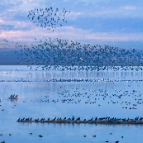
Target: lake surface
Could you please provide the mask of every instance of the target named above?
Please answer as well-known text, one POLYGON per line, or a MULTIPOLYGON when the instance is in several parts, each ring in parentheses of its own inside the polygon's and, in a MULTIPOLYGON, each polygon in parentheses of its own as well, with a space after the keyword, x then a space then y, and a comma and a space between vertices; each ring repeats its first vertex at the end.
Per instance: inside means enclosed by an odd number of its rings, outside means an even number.
POLYGON ((143 129, 143 125, 106 125, 84 124, 69 124, 35 123, 20 123, 16 122, 18 118, 24 118, 32 117, 33 119, 42 118, 48 118, 53 119, 54 117, 71 118, 72 116, 79 117, 82 119, 89 119, 97 117, 107 117, 128 118, 143 117, 143 99, 142 95, 143 91, 142 70, 121 70, 123 68, 118 67, 120 70, 114 70, 112 69, 103 71, 103 70, 96 71, 76 70, 75 71, 67 70, 62 71, 58 69, 44 70, 35 66, 30 67, 24 66, 0 66, 0 97, 2 100, 0 103, 0 134, 4 134, 0 137, 0 141, 5 140, 6 143, 17 142, 35 143, 44 142, 60 142, 64 143, 71 142, 103 142, 107 141, 112 142, 118 141, 124 143, 128 142, 132 143, 136 142, 141 143, 143 139, 142 133, 143 129), (51 79, 97 79, 100 81, 92 82, 44 82, 51 79), (19 95, 19 100, 11 100, 7 98, 12 94, 16 94, 19 95), (38 136, 40 135, 44 136, 41 138, 38 136), (96 138, 92 136, 96 134, 96 138), (10 137, 9 134, 13 134, 10 137), (109 80, 102 80, 107 79, 109 80))

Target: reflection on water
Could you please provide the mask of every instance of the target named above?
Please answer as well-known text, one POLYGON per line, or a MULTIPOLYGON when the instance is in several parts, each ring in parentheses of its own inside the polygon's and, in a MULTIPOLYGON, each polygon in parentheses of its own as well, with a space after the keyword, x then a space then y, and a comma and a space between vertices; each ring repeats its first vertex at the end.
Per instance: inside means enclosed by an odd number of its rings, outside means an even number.
MULTIPOLYGON (((123 70, 122 66, 121 68, 120 66, 119 70, 115 70, 115 71, 111 69, 107 71, 107 70, 94 71, 78 70, 75 71, 71 70, 67 70, 63 71, 56 69, 53 68, 55 67, 51 67, 54 69, 50 70, 43 70, 40 68, 37 70, 35 70, 37 66, 31 66, 34 68, 30 69, 32 68, 25 66, 0 66, 0 81, 3 80, 22 80, 39 81, 43 81, 51 79, 77 79, 75 78, 82 79, 106 79, 117 80, 121 79, 132 80, 141 80, 142 78, 142 70, 136 71, 138 70, 134 67, 133 69, 135 70, 130 70, 131 67, 130 66, 129 70, 123 70)), ((140 67, 141 69, 143 68, 141 67, 140 67)))
POLYGON ((65 143, 70 142, 70 143, 77 142, 88 142, 86 143, 93 142, 103 142, 108 141, 112 143, 115 143, 115 141, 118 141, 122 143, 126 143, 128 142, 132 143, 136 142, 141 143, 143 139, 142 132, 143 126, 133 125, 127 126, 129 125, 109 125, 111 126, 103 125, 89 125, 91 124, 86 125, 80 124, 81 125, 63 124, 33 124, 9 123, 1 123, 1 125, 6 125, 4 126, 6 127, 2 128, 3 136, 0 137, 1 140, 4 140, 9 143, 10 142, 18 142, 22 143, 26 142, 28 143, 35 142, 39 143, 40 142, 46 142, 50 143, 61 142, 65 143), (41 138, 38 136, 40 135, 44 136, 41 138), (9 133, 13 134, 11 135, 13 136, 9 136, 9 133), (93 135, 97 135, 94 138, 93 135), (86 135, 86 137, 82 136, 86 135), (32 133, 32 135, 29 134, 32 133))
POLYGON ((107 116, 120 118, 134 118, 138 116, 141 117, 143 112, 142 110, 143 106, 142 95, 143 91, 142 87, 143 83, 142 81, 133 81, 135 79, 142 79, 142 72, 120 72, 110 71, 112 72, 96 71, 51 71, 34 71, 29 70, 15 71, 7 66, 8 71, 0 70, 0 80, 7 79, 16 80, 21 78, 33 81, 35 80, 40 81, 53 78, 57 79, 64 78, 62 79, 71 78, 83 78, 90 79, 95 78, 99 79, 103 78, 116 79, 127 79, 132 81, 127 82, 124 81, 120 82, 83 82, 48 82, 0 82, 0 97, 3 99, 0 103, 0 134, 4 134, 0 137, 0 141, 13 142, 57 142, 101 142, 108 141, 113 142, 117 141, 134 143, 135 142, 142 142, 142 134, 143 125, 100 125, 82 124, 78 125, 68 124, 63 124, 19 123, 15 122, 19 118, 27 117, 38 118, 52 118, 62 116, 62 118, 66 117, 69 118, 73 116, 77 117, 89 119, 92 117, 105 117, 107 116), (20 99, 16 100, 7 99, 11 94, 18 94, 20 99), (38 136, 40 135, 44 136, 41 138, 38 136), (12 137, 8 135, 12 133, 12 137), (96 138, 92 136, 96 134, 96 138), (125 136, 122 139, 121 136, 125 136), (86 137, 82 136, 86 135, 86 137))

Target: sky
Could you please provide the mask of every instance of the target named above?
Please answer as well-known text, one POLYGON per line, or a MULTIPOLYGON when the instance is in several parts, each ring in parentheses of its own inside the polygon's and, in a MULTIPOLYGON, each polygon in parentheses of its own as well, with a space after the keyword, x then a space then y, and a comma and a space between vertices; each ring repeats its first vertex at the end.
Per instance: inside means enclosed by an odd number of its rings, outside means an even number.
POLYGON ((32 43, 35 42, 34 37, 38 40, 45 39, 49 37, 54 38, 68 39, 85 43, 94 44, 108 45, 126 48, 143 48, 143 0, 122 0, 118 1, 112 0, 55 0, 2 0, 0 3, 0 41, 6 39, 9 41, 28 43, 32 43), (64 7, 66 10, 71 12, 67 17, 68 22, 61 27, 59 25, 54 31, 43 29, 45 28, 38 27, 27 18, 27 16, 30 10, 34 10, 36 8, 40 9, 41 8, 48 8, 51 7, 54 9, 58 8, 62 11, 64 7))

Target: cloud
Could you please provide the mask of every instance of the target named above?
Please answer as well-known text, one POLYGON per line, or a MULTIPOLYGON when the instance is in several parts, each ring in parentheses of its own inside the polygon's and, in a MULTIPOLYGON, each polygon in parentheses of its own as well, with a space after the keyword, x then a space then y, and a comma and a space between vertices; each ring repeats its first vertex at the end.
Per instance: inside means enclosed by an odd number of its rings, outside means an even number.
POLYGON ((70 20, 69 18, 67 25, 69 26, 71 25, 76 28, 80 28, 86 30, 93 30, 91 31, 95 33, 100 32, 114 32, 121 33, 119 32, 126 33, 138 33, 143 32, 143 26, 142 28, 143 19, 139 18, 102 18, 92 17, 88 17, 86 18, 81 16, 75 20, 70 20))
POLYGON ((13 0, 8 1, 10 0, 3 0, 1 1, 0 2, 0 12, 4 13, 5 12, 9 9, 18 9, 19 7, 22 3, 21 1, 17 0, 13 1, 13 0))
POLYGON ((5 21, 2 20, 0 23, 0 32, 5 31, 11 30, 10 31, 12 30, 15 31, 21 30, 19 31, 27 31, 27 32, 32 29, 33 29, 34 26, 33 23, 29 22, 30 21, 23 22, 25 21, 18 21, 14 20, 16 21, 10 20, 6 22, 8 24, 5 24, 5 21))
POLYGON ((3 39, 7 39, 11 41, 17 41, 22 42, 26 44, 35 42, 34 37, 38 38, 36 39, 38 40, 42 39, 46 39, 50 37, 54 39, 55 38, 67 39, 77 41, 81 41, 79 42, 86 41, 96 41, 97 43, 100 42, 104 41, 113 42, 131 42, 129 41, 136 42, 142 42, 143 40, 143 32, 141 33, 135 34, 137 33, 124 33, 106 32, 100 32, 94 33, 90 30, 84 30, 79 28, 75 28, 71 26, 69 26, 65 27, 57 28, 56 32, 48 31, 44 29, 42 29, 36 28, 28 31, 23 31, 19 30, 15 31, 11 30, 12 31, 3 31, 0 33, 0 37, 3 39))
POLYGON ((8 37, 9 39, 13 39, 17 40, 30 42, 35 36, 41 38, 53 37, 54 38, 58 37, 72 39, 77 39, 85 41, 86 40, 90 41, 91 40, 104 41, 102 40, 113 41, 141 41, 142 40, 143 26, 142 28, 143 18, 142 19, 143 12, 141 7, 143 2, 140 0, 138 2, 127 0, 126 1, 122 0, 115 2, 115 0, 75 0, 64 0, 60 1, 56 0, 43 0, 39 1, 35 0, 4 0, 0 2, 0 29, 1 35, 0 33, 0 38, 8 37), (54 10, 57 6, 61 11, 64 7, 65 9, 72 12, 67 17, 68 23, 61 27, 56 27, 54 34, 52 31, 48 31, 39 27, 37 27, 27 19, 27 15, 29 11, 38 8, 45 8, 47 7, 53 7, 54 10))
POLYGON ((9 31, 15 28, 14 27, 13 25, 7 25, 3 24, 1 25, 0 26, 0 31, 9 31))
POLYGON ((4 20, 0 19, 0 23, 4 23, 4 20))
POLYGON ((81 12, 73 12, 73 11, 69 13, 66 17, 67 21, 68 19, 71 20, 75 20, 84 14, 81 12))
POLYGON ((132 10, 139 9, 137 7, 133 6, 123 6, 125 7, 120 7, 126 10, 132 10))

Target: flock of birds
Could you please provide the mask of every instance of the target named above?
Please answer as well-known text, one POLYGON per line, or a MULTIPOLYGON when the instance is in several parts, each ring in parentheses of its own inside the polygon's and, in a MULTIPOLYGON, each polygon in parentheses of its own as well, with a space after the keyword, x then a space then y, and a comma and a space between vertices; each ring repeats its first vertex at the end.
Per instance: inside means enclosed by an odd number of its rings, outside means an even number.
POLYGON ((70 66, 77 66, 80 70, 84 69, 88 70, 88 66, 90 66, 89 70, 93 70, 95 69, 99 70, 102 68, 107 69, 107 66, 114 66, 112 67, 118 66, 122 66, 123 68, 129 66, 140 66, 136 67, 137 71, 143 69, 139 67, 143 64, 143 51, 141 50, 129 49, 123 49, 116 47, 111 47, 107 45, 106 44, 103 48, 99 45, 82 44, 81 42, 71 40, 56 38, 54 39, 48 38, 44 40, 40 40, 40 42, 35 36, 35 39, 37 43, 29 45, 12 42, 8 41, 5 39, 2 40, 3 44, 1 45, 9 48, 10 45, 15 46, 17 49, 13 52, 16 54, 17 60, 17 64, 38 65, 37 67, 41 66, 43 69, 47 69, 51 66, 65 66, 65 67, 69 66, 68 70, 75 70, 70 66))
POLYGON ((131 82, 135 81, 138 82, 142 82, 143 80, 143 79, 135 79, 131 80, 125 79, 116 79, 118 80, 114 79, 116 80, 112 79, 103 79, 105 78, 101 79, 83 79, 79 78, 71 79, 73 78, 63 79, 59 79, 53 78, 55 79, 44 80, 46 79, 42 80, 32 80, 22 79, 18 79, 8 80, 10 79, 5 80, 1 79, 3 80, 0 80, 0 82, 62 82, 60 83, 69 82, 92 82, 93 83, 100 82, 98 83, 103 82, 131 82))
MULTIPOLYGON (((14 51, 20 64, 25 62, 28 65, 37 65, 37 69, 40 65, 42 69, 51 70, 54 64, 54 69, 60 69, 61 71, 68 70, 74 71, 79 70, 92 71, 109 70, 109 66, 114 66, 112 67, 115 71, 122 70, 126 71, 131 70, 142 71, 143 69, 142 67, 127 67, 134 65, 143 65, 143 52, 133 49, 129 50, 125 49, 121 49, 117 47, 111 47, 107 45, 103 47, 99 45, 81 44, 83 43, 75 41, 64 39, 57 38, 53 39, 49 38, 44 40, 40 40, 38 44, 24 45, 12 42, 18 50, 14 51), (117 67, 120 64, 121 68, 117 67)), ((111 95, 102 89, 98 89, 99 93, 93 90, 88 93, 85 88, 81 93, 77 88, 74 92, 69 89, 58 93, 59 97, 62 96, 62 99, 48 99, 48 96, 45 96, 45 100, 42 99, 33 101, 34 100, 29 100, 32 102, 48 102, 56 103, 60 102, 65 103, 77 104, 81 103, 84 98, 84 104, 97 104, 100 98, 101 99, 106 101, 108 97, 107 103, 118 104, 120 103, 118 101, 114 101, 116 97, 119 100, 123 97, 128 96, 132 96, 135 100, 135 104, 127 101, 122 101, 120 104, 126 106, 122 109, 127 109, 127 105, 130 106, 128 109, 137 109, 138 105, 143 103, 140 92, 137 96, 137 91, 133 90, 129 93, 128 91, 118 92, 111 94, 111 95), (109 100, 110 99, 114 97, 114 100, 109 100), (79 98, 76 100, 74 99, 79 98)), ((54 31, 57 26, 63 26, 63 23, 67 23, 66 16, 71 12, 66 10, 60 11, 57 7, 55 11, 51 6, 50 8, 40 9, 31 10, 28 15, 27 18, 38 26, 54 31)), ((115 118, 106 117, 102 118, 92 118, 89 120, 81 120, 79 116, 76 120, 74 117, 70 118, 58 118, 54 117, 56 118, 50 120, 50 117, 46 120, 45 118, 37 119, 32 120, 32 118, 20 118, 16 121, 21 122, 58 122, 65 123, 70 121, 72 123, 130 123, 142 123, 143 117, 136 117, 135 119, 115 118)), ((53 79, 50 81, 57 82, 69 82, 73 81, 78 82, 97 82, 93 79, 82 80, 84 79, 61 79, 59 80, 53 79)), ((10 48, 11 42, 5 39, 1 41, 3 46, 10 48)), ((11 95, 11 99, 17 97, 16 95, 11 95)), ((36 43, 38 39, 35 37, 36 43)), ((127 81, 126 79, 121 81, 127 81)), ((102 106, 100 103, 98 106, 102 106)), ((39 137, 43 137, 41 134, 39 137)), ((93 137, 97 137, 94 134, 93 137)), ((114 141, 117 143, 120 141, 114 141)), ((109 142, 108 140, 104 142, 109 142)), ((32 135, 32 133, 29 134, 32 135)), ((83 136, 86 137, 86 135, 83 136)))
MULTIPOLYGON (((65 89, 61 84, 59 88, 62 90, 57 89, 58 93, 57 96, 52 96, 51 98, 49 94, 48 96, 43 95, 43 97, 39 100, 29 100, 31 102, 38 102, 43 103, 45 102, 55 104, 55 103, 80 104, 94 104, 100 107, 101 106, 102 108, 102 104, 103 102, 105 103, 106 101, 106 107, 109 104, 121 105, 122 107, 122 109, 138 109, 136 108, 140 106, 140 104, 143 104, 141 92, 134 89, 133 87, 133 89, 129 91, 125 90, 119 90, 113 91, 111 94, 109 90, 104 90, 101 88, 91 88, 83 87, 82 90, 80 86, 80 88, 73 88, 65 89), (132 98, 135 100, 131 102, 127 99, 132 98), (54 98, 58 97, 57 98, 57 99, 54 98)), ((59 118, 55 117, 54 119, 52 118, 53 119, 47 118, 49 119, 43 118, 37 118, 33 120, 31 119, 33 118, 20 118, 19 117, 18 122, 26 122, 47 123, 87 123, 112 124, 142 124, 143 122, 143 117, 136 117, 135 119, 127 118, 114 118, 116 117, 110 118, 112 117, 94 118, 81 120, 81 118, 79 117, 75 119, 76 118, 69 118, 63 117, 65 118, 59 118)), ((43 135, 39 135, 39 137, 43 137, 43 135)), ((16 94, 12 94, 15 96, 16 96, 16 94)), ((104 142, 109 142, 108 140, 104 142)), ((85 137, 86 137, 86 135, 82 136, 85 137)), ((93 137, 96 137, 94 134, 93 137)), ((25 103, 28 101, 28 100, 26 102, 22 102, 25 103)), ((18 103, 20 101, 19 99, 18 103)), ((31 132, 30 135, 32 135, 31 132)))
MULTIPOLYGON (((30 99, 29 101, 34 103, 38 102, 39 103, 44 103, 55 104, 55 103, 59 104, 63 103, 68 104, 89 104, 101 107, 101 106, 106 104, 106 106, 110 105, 110 104, 119 106, 120 105, 122 109, 127 109, 131 110, 132 109, 136 109, 143 103, 141 95, 141 93, 134 90, 130 91, 132 92, 126 91, 118 91, 116 90, 112 93, 111 93, 106 90, 101 89, 95 90, 97 89, 91 90, 92 89, 87 90, 84 88, 82 89, 82 93, 77 87, 75 91, 73 88, 70 90, 65 90, 61 92, 58 92, 58 97, 53 99, 49 96, 45 96, 40 99, 35 99, 37 100, 30 99), (131 99, 129 101, 125 98, 127 97, 131 99), (135 101, 132 103, 133 99, 135 101)), ((23 103, 27 102, 29 100, 23 100, 23 103)))
MULTIPOLYGON (((127 66, 137 65, 135 66, 143 65, 143 52, 140 50, 138 51, 134 49, 126 50, 128 49, 121 49, 117 47, 110 47, 109 45, 105 45, 104 47, 99 46, 101 45, 82 44, 81 42, 65 39, 56 38, 52 40, 51 38, 45 39, 38 41, 36 37, 35 38, 36 42, 40 42, 39 44, 32 44, 28 45, 11 42, 5 39, 4 38, 1 42, 1 46, 6 47, 4 46, 10 47, 10 45, 14 45, 19 49, 15 50, 15 52, 19 61, 20 62, 16 62, 20 64, 35 65, 46 65, 41 67, 46 68, 50 65, 75 66, 75 65, 80 66, 111 66, 109 65, 115 66, 119 66, 118 65, 122 66, 129 65, 127 66), (20 51, 18 50, 21 49, 20 51)), ((61 12, 58 8, 54 9, 51 7, 48 8, 31 10, 27 16, 28 19, 33 22, 38 26, 45 28, 50 29, 54 31, 57 25, 62 26, 62 23, 67 23, 66 16, 70 14, 70 11, 65 10, 65 7, 61 12)))
MULTIPOLYGON (((67 89, 63 91, 59 92, 58 92, 57 96, 52 99, 49 95, 47 96, 41 96, 41 99, 34 99, 36 100, 31 99, 27 100, 23 100, 23 103, 25 103, 29 101, 34 103, 36 102, 40 103, 44 103, 55 104, 55 103, 60 104, 64 104, 62 103, 69 104, 95 104, 95 106, 99 106, 99 108, 103 105, 101 104, 108 106, 108 105, 112 106, 110 104, 119 106, 119 104, 122 108, 123 109, 137 109, 137 107, 140 107, 143 103, 141 94, 140 90, 139 92, 134 90, 130 91, 131 92, 124 90, 126 91, 119 90, 121 91, 116 90, 111 93, 111 92, 106 90, 100 89, 88 89, 88 90, 84 88, 82 90, 78 88, 74 89, 74 88, 70 89, 67 89), (127 98, 128 96, 129 100, 127 100, 126 96, 127 98), (134 103, 133 101, 134 99, 134 103)), ((15 96, 10 95, 13 97, 13 100, 15 96)), ((61 86, 60 88, 62 88, 61 86)), ((52 95, 54 95, 53 93, 52 95)))
POLYGON ((63 23, 67 23, 66 16, 67 15, 69 15, 70 11, 65 10, 65 8, 61 11, 57 8, 54 10, 51 6, 50 8, 40 9, 35 9, 30 11, 27 17, 27 18, 38 26, 42 27, 43 28, 47 28, 47 30, 51 30, 54 31, 57 26, 63 26, 63 23))
POLYGON ((143 117, 137 117, 133 119, 127 118, 129 119, 123 118, 118 118, 112 117, 114 118, 109 117, 105 117, 99 118, 95 117, 95 118, 92 117, 91 119, 87 120, 88 119, 81 120, 79 116, 76 120, 74 116, 73 116, 72 118, 68 118, 64 117, 63 120, 60 116, 60 118, 56 118, 56 117, 53 119, 48 118, 48 119, 43 118, 39 119, 40 118, 32 120, 32 118, 18 118, 17 122, 28 122, 43 123, 73 123, 71 124, 75 123, 79 123, 78 124, 82 123, 86 124, 84 123, 97 124, 143 124, 143 117))
POLYGON ((47 68, 47 66, 52 65, 59 66, 57 65, 66 66, 93 66, 97 67, 108 66, 132 66, 137 65, 135 66, 143 65, 143 53, 142 51, 138 51, 134 49, 129 50, 125 49, 121 49, 117 47, 111 47, 107 45, 106 44, 104 48, 99 45, 81 44, 81 42, 75 42, 73 41, 56 38, 52 40, 51 38, 45 40, 41 40, 41 43, 37 45, 27 46, 25 46, 17 45, 17 48, 21 48, 21 51, 15 51, 15 54, 17 54, 17 58, 21 61, 20 62, 26 63, 29 65, 34 65, 32 64, 41 65, 46 65, 42 68, 47 68))

